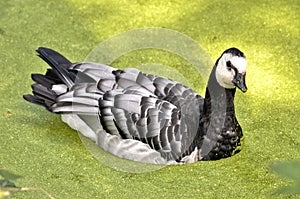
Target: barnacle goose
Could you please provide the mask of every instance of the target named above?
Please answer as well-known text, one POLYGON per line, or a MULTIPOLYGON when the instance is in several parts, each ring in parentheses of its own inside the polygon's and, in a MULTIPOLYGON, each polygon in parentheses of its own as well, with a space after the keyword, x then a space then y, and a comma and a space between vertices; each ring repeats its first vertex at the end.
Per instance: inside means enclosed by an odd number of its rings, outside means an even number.
POLYGON ((190 163, 202 160, 215 160, 228 157, 240 151, 242 133, 242 129, 235 116, 234 99, 236 87, 245 93, 247 89, 245 82, 246 68, 246 59, 244 54, 236 48, 231 48, 224 51, 213 68, 206 89, 205 98, 201 97, 191 89, 175 81, 166 78, 144 73, 136 69, 130 68, 119 70, 103 64, 87 62, 72 63, 56 51, 41 46, 37 51, 39 57, 51 66, 44 75, 40 74, 32 74, 32 79, 36 82, 32 85, 33 95, 23 95, 24 99, 32 103, 44 106, 50 112, 62 114, 63 121, 93 141, 103 149, 119 157, 139 162, 157 164, 190 163))

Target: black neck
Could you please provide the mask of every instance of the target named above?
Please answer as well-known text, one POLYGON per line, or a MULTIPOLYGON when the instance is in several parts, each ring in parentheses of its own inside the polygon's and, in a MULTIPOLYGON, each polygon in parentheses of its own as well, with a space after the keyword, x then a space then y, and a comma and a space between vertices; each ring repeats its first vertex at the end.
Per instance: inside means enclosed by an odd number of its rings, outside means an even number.
POLYGON ((216 68, 215 66, 210 76, 206 89, 203 111, 204 117, 211 117, 211 114, 218 116, 222 116, 223 114, 222 113, 233 115, 235 115, 234 104, 234 99, 236 88, 230 89, 225 88, 219 85, 219 84, 216 79, 215 72, 216 72, 216 68))
MULTIPOLYGON (((206 89, 205 99, 204 100, 203 111, 200 118, 198 131, 196 136, 192 144, 191 144, 187 153, 191 153, 197 146, 199 150, 203 145, 208 145, 204 139, 205 136, 209 140, 216 140, 218 135, 220 135, 223 128, 227 128, 224 125, 226 119, 231 118, 235 118, 234 99, 236 88, 231 89, 227 89, 219 85, 216 79, 215 72, 217 67, 214 67, 210 76, 206 89)), ((207 150, 214 146, 206 146, 207 150)))

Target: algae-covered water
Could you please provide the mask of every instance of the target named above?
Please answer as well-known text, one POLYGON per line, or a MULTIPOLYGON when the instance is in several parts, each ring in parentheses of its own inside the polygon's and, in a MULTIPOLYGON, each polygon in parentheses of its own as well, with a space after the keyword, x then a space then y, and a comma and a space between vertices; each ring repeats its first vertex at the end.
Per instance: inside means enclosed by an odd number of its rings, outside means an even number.
MULTIPOLYGON (((23 1, 13 0, 0 1, 0 168, 21 176, 13 182, 18 186, 41 188, 56 198, 296 198, 300 195, 275 193, 279 188, 291 184, 292 179, 282 178, 269 168, 275 162, 300 159, 300 89, 299 85, 300 75, 300 1, 209 1, 205 0, 199 1, 128 1, 92 0, 87 2, 82 0, 49 1, 27 0, 23 1), (129 30, 149 27, 158 27, 177 31, 190 37, 202 46, 211 57, 214 62, 226 48, 236 46, 245 53, 248 59, 247 78, 248 93, 237 92, 235 101, 237 117, 243 129, 245 138, 242 151, 233 157, 217 161, 203 162, 180 166, 167 166, 153 172, 139 173, 122 172, 111 168, 104 163, 95 159, 82 143, 77 133, 62 122, 58 115, 48 113, 43 108, 25 102, 22 98, 23 94, 31 92, 30 73, 45 73, 47 65, 35 56, 35 50, 40 46, 46 46, 57 50, 74 62, 84 60, 94 47, 113 36, 129 30)), ((119 68, 136 67, 146 63, 152 63, 170 66, 178 71, 189 82, 189 86, 203 95, 205 84, 193 70, 187 61, 169 52, 147 49, 131 52, 115 60, 112 65, 119 68)), ((11 192, 11 198, 48 198, 41 192, 35 191, 11 192)))

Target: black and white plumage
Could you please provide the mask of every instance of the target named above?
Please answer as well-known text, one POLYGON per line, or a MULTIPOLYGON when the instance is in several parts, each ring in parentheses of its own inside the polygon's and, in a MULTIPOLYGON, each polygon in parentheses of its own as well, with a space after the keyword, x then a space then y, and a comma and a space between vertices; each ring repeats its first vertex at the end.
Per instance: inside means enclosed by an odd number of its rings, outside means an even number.
POLYGON ((225 51, 217 61, 210 76, 206 90, 205 98, 201 97, 191 89, 175 81, 165 78, 143 73, 137 69, 129 68, 122 71, 103 64, 84 62, 72 63, 60 54, 50 49, 41 47, 37 51, 38 55, 52 67, 44 74, 32 74, 32 78, 36 83, 32 85, 33 95, 23 95, 27 101, 43 106, 49 111, 62 114, 63 121, 92 140, 103 149, 119 157, 141 162, 157 164, 190 163, 202 160, 212 160, 229 157, 239 151, 240 141, 243 135, 242 130, 235 116, 234 103, 234 96, 237 87, 244 92, 247 90, 245 83, 246 67, 246 59, 243 53, 234 47, 225 51))

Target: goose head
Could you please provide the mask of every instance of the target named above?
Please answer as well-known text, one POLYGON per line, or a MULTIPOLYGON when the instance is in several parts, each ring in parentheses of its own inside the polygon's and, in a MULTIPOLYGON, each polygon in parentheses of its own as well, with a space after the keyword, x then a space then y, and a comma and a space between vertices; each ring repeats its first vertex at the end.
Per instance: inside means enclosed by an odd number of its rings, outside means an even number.
POLYGON ((245 56, 243 52, 242 52, 236 48, 232 48, 225 50, 221 56, 218 60, 216 64, 216 71, 215 73, 218 84, 223 87, 229 89, 234 89, 235 87, 239 88, 242 92, 246 92, 247 90, 246 84, 245 81, 246 71, 247 61, 245 56))

